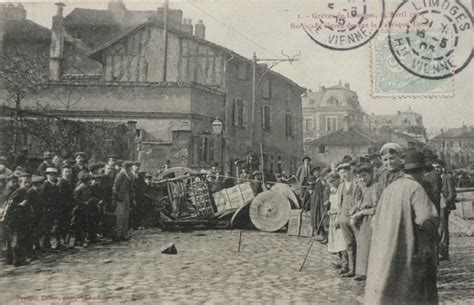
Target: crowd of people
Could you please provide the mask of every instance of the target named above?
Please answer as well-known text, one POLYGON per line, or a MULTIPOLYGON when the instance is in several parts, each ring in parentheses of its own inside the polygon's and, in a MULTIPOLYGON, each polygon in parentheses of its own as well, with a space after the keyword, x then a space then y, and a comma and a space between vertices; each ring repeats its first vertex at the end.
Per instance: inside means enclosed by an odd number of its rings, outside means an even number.
POLYGON ((343 277, 366 282, 365 304, 416 304, 437 303, 436 275, 438 262, 449 259, 449 237, 448 220, 451 210, 455 209, 456 190, 453 176, 446 168, 446 163, 440 159, 429 149, 418 151, 414 149, 403 150, 397 143, 386 143, 378 154, 354 158, 346 155, 340 162, 332 164, 332 168, 311 167, 311 158, 305 157, 296 174, 299 183, 306 187, 302 195, 303 210, 310 212, 316 240, 328 246, 328 251, 337 255, 338 259, 333 263, 343 277))
POLYGON ((59 163, 54 161, 54 156, 48 152, 44 152, 44 160, 33 174, 28 172, 23 166, 18 165, 12 170, 5 165, 6 161, 5 157, 0 157, 0 220, 3 225, 3 245, 6 263, 21 266, 36 258, 40 252, 73 248, 77 246, 86 247, 91 243, 96 243, 103 238, 109 238, 113 241, 121 241, 129 239, 129 228, 141 229, 145 211, 151 203, 151 175, 140 169, 140 163, 129 161, 119 161, 116 156, 109 156, 106 164, 95 164, 88 166, 84 152, 77 152, 72 159, 66 159, 59 163))
MULTIPOLYGON (((338 258, 333 264, 342 277, 366 282, 366 303, 380 304, 393 302, 412 304, 437 302, 436 278, 438 261, 449 259, 449 236, 448 219, 456 200, 455 180, 445 163, 426 147, 423 151, 412 149, 404 150, 396 143, 386 143, 377 154, 355 157, 348 156, 326 168, 311 165, 311 158, 306 156, 291 179, 280 173, 269 178, 257 169, 250 174, 243 168, 236 178, 228 171, 222 176, 214 163, 207 177, 211 193, 248 181, 256 194, 270 188, 272 183, 288 183, 293 180, 300 185, 302 210, 310 213, 315 239, 328 247, 328 251, 338 258)), ((84 152, 75 153, 74 160, 55 161, 52 154, 45 152, 44 159, 33 175, 19 165, 13 171, 5 166, 5 158, 0 157, 0 202, 4 204, 1 212, 6 263, 19 266, 36 257, 37 252, 86 246, 107 237, 115 241, 128 240, 129 228, 140 229, 145 212, 153 199, 151 195, 152 175, 140 169, 140 163, 129 161, 118 161, 116 156, 110 156, 105 164, 87 166, 84 152)))

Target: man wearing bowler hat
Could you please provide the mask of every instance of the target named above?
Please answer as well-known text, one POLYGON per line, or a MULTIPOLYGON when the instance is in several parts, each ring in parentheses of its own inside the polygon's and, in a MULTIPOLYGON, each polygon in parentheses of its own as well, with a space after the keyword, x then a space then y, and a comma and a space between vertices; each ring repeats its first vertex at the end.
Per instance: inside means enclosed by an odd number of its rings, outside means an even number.
POLYGON ((423 187, 422 183, 426 165, 424 154, 413 149, 409 149, 404 155, 405 165, 404 169, 405 174, 391 183, 383 192, 378 204, 376 213, 372 220, 372 226, 373 230, 367 276, 367 281, 365 293, 365 304, 438 304, 438 298, 436 282, 437 274, 437 228, 439 220, 437 211, 423 187))
POLYGON ((423 152, 424 154, 426 166, 425 173, 423 180, 423 185, 427 193, 431 200, 435 205, 439 214, 440 210, 441 191, 442 185, 442 181, 440 173, 432 166, 433 162, 438 158, 431 149, 425 148, 423 152))
POLYGON ((302 159, 303 163, 303 164, 298 167, 296 172, 296 176, 297 180, 300 185, 308 185, 307 180, 311 174, 311 167, 310 162, 311 164, 311 158, 307 156, 306 156, 302 159))

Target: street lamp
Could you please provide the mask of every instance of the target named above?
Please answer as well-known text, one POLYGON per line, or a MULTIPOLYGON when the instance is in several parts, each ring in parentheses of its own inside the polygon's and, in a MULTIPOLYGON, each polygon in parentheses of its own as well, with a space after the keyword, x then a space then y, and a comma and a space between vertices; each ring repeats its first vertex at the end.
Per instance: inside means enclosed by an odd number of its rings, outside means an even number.
POLYGON ((221 135, 222 136, 221 141, 221 161, 222 171, 226 170, 225 169, 224 162, 225 140, 224 135, 223 122, 217 118, 213 121, 212 125, 213 133, 217 135, 221 135))
POLYGON ((222 121, 217 118, 213 121, 212 126, 214 135, 215 134, 221 134, 223 130, 223 125, 222 121))

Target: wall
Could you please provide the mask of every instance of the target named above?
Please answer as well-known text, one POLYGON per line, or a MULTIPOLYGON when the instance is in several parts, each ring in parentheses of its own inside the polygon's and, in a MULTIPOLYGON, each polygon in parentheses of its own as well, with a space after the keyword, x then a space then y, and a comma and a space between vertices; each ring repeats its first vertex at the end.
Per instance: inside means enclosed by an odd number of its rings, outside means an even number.
POLYGON ((305 146, 305 153, 312 158, 312 164, 317 165, 330 166, 332 162, 337 162, 342 160, 344 156, 348 155, 352 156, 357 155, 365 155, 369 153, 369 146, 365 145, 355 146, 350 147, 348 146, 340 146, 332 145, 326 146, 326 153, 319 153, 319 145, 317 146, 313 146, 311 147, 305 146))

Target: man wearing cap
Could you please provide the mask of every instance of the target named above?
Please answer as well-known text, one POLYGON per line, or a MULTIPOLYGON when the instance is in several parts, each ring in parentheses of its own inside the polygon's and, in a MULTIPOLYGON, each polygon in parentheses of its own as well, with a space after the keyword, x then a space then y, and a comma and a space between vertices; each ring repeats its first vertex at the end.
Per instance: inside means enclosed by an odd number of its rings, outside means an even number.
POLYGON ((88 212, 89 206, 97 203, 97 199, 93 197, 90 185, 92 176, 87 172, 81 171, 78 176, 79 181, 73 192, 75 206, 72 213, 71 226, 70 224, 71 239, 70 243, 74 246, 76 245, 84 247, 88 247, 88 241, 95 241, 97 236, 93 230, 93 226, 90 222, 88 212))
POLYGON ((356 205, 356 199, 360 197, 360 188, 356 178, 354 178, 354 174, 351 168, 350 161, 342 163, 337 167, 338 173, 342 179, 338 192, 340 193, 340 204, 341 208, 338 217, 338 223, 341 229, 347 244, 347 256, 343 257, 346 261, 347 268, 343 268, 339 273, 344 277, 354 277, 356 269, 356 249, 357 251, 355 232, 351 225, 350 216, 352 215, 356 205))
POLYGON ((7 162, 6 158, 2 156, 0 156, 0 175, 2 175, 6 177, 12 174, 12 171, 6 166, 6 162, 7 162))
POLYGON ((327 227, 328 219, 326 216, 327 208, 324 204, 328 199, 329 193, 325 194, 325 187, 320 176, 320 167, 314 167, 311 171, 311 175, 313 183, 309 185, 312 187, 312 192, 310 198, 305 198, 307 196, 302 196, 304 201, 309 201, 309 203, 311 214, 313 230, 316 237, 315 239, 323 244, 327 243, 327 227))
POLYGON ((311 167, 310 162, 311 164, 311 158, 307 156, 306 156, 302 159, 303 163, 303 164, 298 167, 295 175, 299 184, 302 185, 307 185, 307 180, 311 174, 311 167))
POLYGON ((69 233, 69 229, 73 206, 74 208, 74 199, 73 194, 74 188, 72 180, 72 168, 68 165, 64 165, 62 168, 62 174, 57 183, 59 196, 59 211, 57 220, 57 224, 56 239, 63 240, 67 243, 67 237, 69 233))
POLYGON ((105 175, 106 171, 106 167, 114 171, 114 177, 115 175, 115 167, 117 160, 118 159, 116 155, 109 155, 107 159, 107 163, 105 165, 99 172, 99 174, 104 175, 105 175))
POLYGON ((144 214, 144 207, 146 198, 145 197, 145 193, 146 185, 145 180, 146 170, 139 170, 136 177, 133 181, 134 202, 130 213, 131 221, 133 229, 137 230, 142 228, 142 222, 144 214))
POLYGON ((255 194, 258 194, 266 190, 266 187, 264 185, 263 180, 262 176, 263 178, 262 172, 255 170, 252 174, 252 179, 250 183, 250 185, 255 194))
POLYGON ((44 176, 46 175, 46 169, 49 167, 56 167, 56 165, 52 162, 53 156, 52 152, 46 151, 43 154, 43 159, 44 161, 39 165, 37 171, 35 172, 39 175, 44 176))
POLYGON ((421 184, 424 176, 425 162, 423 153, 410 149, 405 154, 405 174, 393 182, 384 190, 378 204, 376 213, 372 220, 373 231, 365 292, 365 304, 438 304, 438 297, 436 284, 437 262, 437 239, 438 215, 435 207, 421 184))
POLYGON ((380 195, 386 187, 391 183, 404 175, 402 168, 402 149, 400 145, 396 143, 392 142, 388 142, 381 147, 380 154, 382 159, 384 170, 381 174, 379 178, 377 187, 380 195))
MULTIPOLYGON (((55 167, 48 167, 45 172, 46 180, 44 183, 42 191, 42 199, 43 207, 41 212, 40 229, 40 234, 42 241, 42 248, 46 250, 51 248, 51 234, 54 233, 54 237, 57 237, 57 223, 60 212, 60 204, 59 189, 57 185, 56 186, 58 172, 55 167)), ((56 240, 57 248, 61 248, 61 240, 56 240)))
POLYGON ((456 209, 455 201, 456 197, 456 192, 455 188, 454 181, 451 175, 446 169, 446 161, 439 159, 433 163, 433 167, 441 174, 442 184, 441 192, 440 209, 439 218, 440 216, 440 225, 438 230, 440 238, 439 247, 439 260, 449 260, 449 216, 451 211, 456 209))
POLYGON ((426 166, 425 173, 423 180, 423 185, 428 195, 434 204, 439 214, 440 212, 440 207, 441 193, 442 181, 440 173, 432 166, 433 162, 437 159, 436 155, 429 148, 425 148, 423 152, 424 154, 426 166))
POLYGON ((374 153, 369 155, 370 164, 371 164, 374 170, 374 182, 378 182, 382 174, 385 169, 382 162, 380 155, 378 153, 374 153))
POLYGON ((72 179, 73 185, 77 185, 76 184, 78 180, 78 174, 82 171, 89 172, 89 170, 85 163, 85 153, 83 152, 76 152, 74 157, 75 159, 75 163, 72 167, 72 179))
POLYGON ((31 176, 25 172, 19 178, 19 188, 13 192, 5 204, 6 208, 5 219, 4 219, 6 231, 6 260, 7 264, 13 264, 16 266, 21 266, 26 264, 26 257, 29 252, 29 235, 31 231, 31 213, 30 200, 28 190, 31 186, 31 176))
POLYGON ((117 175, 114 182, 113 189, 113 200, 116 205, 116 223, 114 240, 128 240, 128 229, 130 206, 130 202, 132 193, 131 176, 131 172, 132 162, 128 161, 124 161, 122 165, 122 169, 117 175))
POLYGON ((33 175, 31 179, 32 187, 28 191, 30 194, 30 198, 32 198, 31 204, 32 212, 32 220, 31 224, 32 228, 30 236, 31 237, 30 244, 30 250, 34 247, 36 251, 39 251, 40 247, 41 228, 40 224, 41 220, 42 212, 44 205, 42 201, 43 197, 42 194, 45 180, 44 176, 37 175, 33 175))

